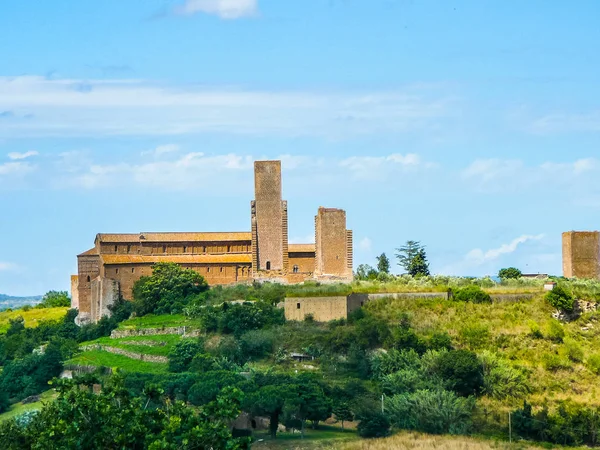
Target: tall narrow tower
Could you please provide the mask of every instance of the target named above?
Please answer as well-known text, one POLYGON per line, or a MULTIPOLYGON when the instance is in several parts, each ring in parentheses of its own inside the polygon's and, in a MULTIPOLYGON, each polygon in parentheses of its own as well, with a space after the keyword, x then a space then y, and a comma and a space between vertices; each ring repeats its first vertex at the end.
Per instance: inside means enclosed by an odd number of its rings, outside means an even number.
POLYGON ((315 241, 316 245, 315 278, 326 278, 352 280, 353 254, 352 231, 346 229, 346 212, 341 209, 320 207, 315 218, 315 241))
POLYGON ((281 161, 256 161, 254 165, 255 181, 255 199, 251 204, 252 238, 252 267, 254 275, 260 271, 275 271, 283 273, 287 273, 288 258, 287 202, 282 200, 281 161))
POLYGON ((581 278, 600 279, 600 232, 596 231, 571 231, 563 233, 562 237, 563 243, 563 273, 565 277, 570 278, 574 277, 581 278))

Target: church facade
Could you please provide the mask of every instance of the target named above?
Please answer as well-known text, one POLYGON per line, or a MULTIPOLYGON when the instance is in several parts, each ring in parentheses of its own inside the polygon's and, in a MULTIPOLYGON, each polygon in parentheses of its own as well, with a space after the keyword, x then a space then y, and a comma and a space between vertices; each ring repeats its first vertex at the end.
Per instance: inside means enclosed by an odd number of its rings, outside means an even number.
POLYGON ((131 301, 133 285, 140 277, 151 275, 153 264, 160 262, 172 262, 200 273, 210 285, 229 284, 254 281, 271 281, 283 283, 299 283, 306 280, 329 281, 350 281, 352 277, 353 256, 352 231, 347 229, 345 210, 320 207, 315 218, 315 244, 288 244, 288 225, 287 202, 282 199, 281 161, 255 161, 254 166, 255 198, 251 203, 251 231, 233 232, 148 232, 130 234, 102 233, 96 235, 93 248, 77 256, 78 274, 71 277, 72 306, 79 310, 78 322, 95 322, 109 312, 108 307, 120 296, 131 301))

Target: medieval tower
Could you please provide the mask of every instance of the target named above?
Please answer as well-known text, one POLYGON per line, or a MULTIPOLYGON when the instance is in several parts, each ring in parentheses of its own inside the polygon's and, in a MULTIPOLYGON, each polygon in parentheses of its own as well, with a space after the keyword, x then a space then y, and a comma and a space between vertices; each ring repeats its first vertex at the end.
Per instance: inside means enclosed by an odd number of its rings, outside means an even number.
POLYGON ((563 262, 563 275, 568 278, 581 278, 600 279, 600 232, 596 231, 571 231, 563 233, 562 238, 563 262))

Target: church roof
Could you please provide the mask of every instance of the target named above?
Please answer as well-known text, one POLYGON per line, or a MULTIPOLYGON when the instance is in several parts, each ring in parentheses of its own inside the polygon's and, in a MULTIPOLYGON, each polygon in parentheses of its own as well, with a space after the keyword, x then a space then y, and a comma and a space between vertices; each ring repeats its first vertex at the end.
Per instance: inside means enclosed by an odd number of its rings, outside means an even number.
POLYGON ((98 255, 98 253, 96 247, 94 247, 90 249, 76 256, 83 256, 98 255))
POLYGON ((113 255, 102 255, 103 263, 111 265, 116 264, 149 264, 161 262, 170 262, 180 264, 208 264, 231 263, 251 263, 251 254, 245 253, 237 254, 205 255, 113 255))
POLYGON ((288 247, 288 252, 291 253, 313 253, 316 251, 315 248, 315 244, 289 244, 288 247))
POLYGON ((251 241, 251 232, 143 232, 141 233, 122 233, 118 234, 104 233, 98 234, 96 239, 101 242, 110 243, 127 243, 150 242, 199 242, 222 241, 251 241))

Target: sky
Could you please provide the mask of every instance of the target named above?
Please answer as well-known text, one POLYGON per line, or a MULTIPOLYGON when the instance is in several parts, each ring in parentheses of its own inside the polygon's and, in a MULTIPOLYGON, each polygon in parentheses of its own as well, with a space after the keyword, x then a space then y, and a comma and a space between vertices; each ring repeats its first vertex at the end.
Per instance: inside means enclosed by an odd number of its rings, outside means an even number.
POLYGON ((376 264, 375 257, 384 252, 394 260, 395 249, 410 239, 425 245, 433 274, 492 276, 502 267, 515 266, 528 273, 561 274, 561 232, 572 230, 598 230, 600 223, 600 3, 595 0, 563 1, 445 0, 59 0, 1 0, 0 13, 0 294, 37 295, 52 289, 69 290, 69 275, 76 272, 76 255, 92 247, 96 233, 160 231, 245 231, 250 229, 250 202, 253 197, 252 164, 257 159, 282 159, 284 199, 288 200, 290 242, 312 242, 315 213, 319 206, 344 208, 354 234, 355 264, 376 264))

